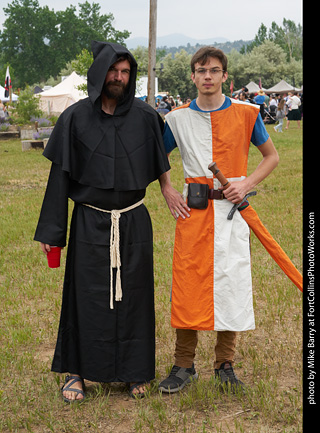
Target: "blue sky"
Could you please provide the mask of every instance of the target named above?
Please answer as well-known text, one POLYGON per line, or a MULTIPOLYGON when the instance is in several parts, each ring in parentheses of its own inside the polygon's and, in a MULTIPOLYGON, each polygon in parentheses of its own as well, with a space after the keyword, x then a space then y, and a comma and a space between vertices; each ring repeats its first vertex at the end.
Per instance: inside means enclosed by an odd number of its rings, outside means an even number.
MULTIPOLYGON (((203 39, 213 37, 225 37, 231 41, 243 39, 248 40, 253 39, 262 22, 269 28, 273 21, 281 25, 284 18, 292 20, 296 23, 302 23, 302 0, 158 0, 157 15, 157 36, 163 36, 174 33, 181 33, 193 38, 203 39)), ((110 1, 88 0, 101 5, 100 13, 114 13, 114 26, 119 30, 130 30, 132 37, 148 36, 149 26, 149 0, 122 0, 110 1)), ((41 6, 47 5, 50 9, 61 10, 72 4, 76 6, 86 0, 38 0, 41 6)), ((5 19, 5 15, 2 8, 8 4, 10 0, 1 0, 2 6, 0 12, 0 29, 5 19)))

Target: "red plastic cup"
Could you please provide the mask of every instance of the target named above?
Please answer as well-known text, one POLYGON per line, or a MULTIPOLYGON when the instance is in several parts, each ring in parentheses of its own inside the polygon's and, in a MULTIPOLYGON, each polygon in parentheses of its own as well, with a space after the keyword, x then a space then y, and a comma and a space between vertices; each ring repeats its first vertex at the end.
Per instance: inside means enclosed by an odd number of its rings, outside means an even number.
POLYGON ((47 252, 47 254, 48 266, 51 268, 56 268, 60 267, 61 249, 63 248, 55 246, 51 246, 51 248, 49 252, 47 252))

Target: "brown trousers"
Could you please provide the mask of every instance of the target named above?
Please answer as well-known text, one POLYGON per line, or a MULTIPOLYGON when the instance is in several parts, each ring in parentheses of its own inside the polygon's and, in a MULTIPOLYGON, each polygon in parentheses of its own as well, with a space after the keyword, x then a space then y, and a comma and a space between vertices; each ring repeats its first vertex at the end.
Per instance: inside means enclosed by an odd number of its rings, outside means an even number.
MULTIPOLYGON (((190 368, 194 362, 195 352, 198 341, 198 335, 196 330, 182 329, 176 329, 176 338, 175 361, 175 365, 185 368, 190 368)), ((215 347, 215 368, 219 368, 222 363, 228 361, 233 364, 235 352, 236 340, 236 332, 230 331, 217 331, 217 339, 215 347)))

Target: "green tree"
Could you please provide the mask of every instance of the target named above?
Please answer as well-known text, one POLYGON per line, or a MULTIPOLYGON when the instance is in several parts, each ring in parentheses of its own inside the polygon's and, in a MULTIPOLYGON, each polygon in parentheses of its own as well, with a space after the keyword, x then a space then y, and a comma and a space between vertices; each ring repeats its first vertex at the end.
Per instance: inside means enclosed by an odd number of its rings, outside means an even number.
POLYGON ((267 38, 267 27, 262 23, 259 28, 257 34, 252 42, 246 46, 243 46, 240 51, 241 54, 246 54, 246 53, 251 51, 256 47, 262 44, 267 38))
POLYGON ((269 88, 278 82, 283 79, 290 84, 294 83, 296 87, 300 87, 302 83, 302 66, 301 62, 294 59, 288 63, 285 50, 274 42, 266 39, 263 44, 255 47, 250 52, 245 55, 241 55, 233 50, 228 57, 229 64, 228 68, 229 74, 229 78, 234 80, 234 88, 238 89, 252 81, 258 83, 261 78, 263 88, 269 88))
POLYGON ((86 26, 83 26, 79 39, 82 41, 82 48, 91 49, 91 40, 101 40, 118 43, 125 46, 125 40, 130 36, 130 32, 126 30, 122 31, 116 30, 112 24, 114 17, 112 13, 100 15, 100 11, 101 7, 99 3, 90 3, 87 1, 83 3, 79 3, 79 18, 82 23, 86 23, 86 26))
POLYGON ((138 46, 136 49, 132 50, 132 53, 138 65, 138 74, 141 75, 148 75, 148 70, 149 54, 148 48, 142 46, 138 46))
MULTIPOLYGON (((138 46, 137 48, 131 51, 137 62, 138 66, 138 76, 142 75, 146 75, 148 74, 149 52, 148 47, 138 46)), ((158 48, 156 51, 156 68, 158 69, 160 68, 160 64, 166 53, 166 49, 158 48)))
POLYGON ((25 89, 20 92, 19 98, 16 105, 14 116, 16 119, 17 123, 21 124, 25 124, 29 122, 32 117, 39 117, 43 114, 39 107, 39 99, 33 94, 33 90, 29 85, 25 89))
POLYGON ((158 75, 159 89, 161 91, 166 91, 175 97, 178 93, 183 100, 188 97, 193 98, 197 96, 197 90, 191 79, 191 70, 190 66, 191 56, 184 50, 182 50, 174 55, 174 59, 170 53, 163 60, 163 64, 164 68, 162 73, 158 75))
POLYGON ((276 22, 272 22, 270 29, 268 31, 267 27, 263 24, 259 27, 257 35, 251 44, 243 46, 240 51, 242 55, 250 52, 256 47, 261 45, 268 40, 273 42, 284 50, 287 56, 287 60, 290 61, 293 59, 300 60, 302 59, 302 27, 300 24, 296 25, 293 21, 284 18, 283 21, 282 26, 277 25, 276 22))
POLYGON ((124 44, 124 40, 131 34, 126 30, 121 32, 112 26, 113 14, 100 15, 100 5, 96 3, 91 4, 87 1, 79 5, 79 15, 75 6, 70 6, 64 11, 55 12, 47 7, 40 7, 38 0, 13 0, 4 10, 6 17, 3 30, 0 34, 0 46, 1 56, 0 60, 4 63, 10 63, 15 71, 16 79, 14 85, 18 87, 46 80, 51 76, 56 76, 63 67, 77 56, 84 48, 91 50, 91 41, 95 39, 102 40, 107 40, 124 44))
POLYGON ((15 85, 19 87, 23 85, 27 82, 34 81, 32 77, 45 75, 49 67, 48 48, 46 41, 47 30, 49 26, 48 22, 51 18, 49 9, 45 8, 41 9, 37 0, 15 0, 3 10, 8 17, 5 21, 3 31, 0 35, 0 45, 2 53, 2 60, 5 62, 10 62, 16 73, 16 78, 15 85), (47 59, 47 61, 42 60, 47 59))
POLYGON ((80 54, 77 55, 75 60, 72 60, 71 63, 72 69, 80 75, 86 77, 88 70, 90 67, 93 61, 93 56, 92 52, 87 50, 88 49, 83 49, 80 54))
POLYGON ((278 26, 275 22, 273 22, 269 31, 269 40, 271 40, 283 48, 287 55, 287 58, 290 62, 294 59, 298 60, 302 60, 302 28, 300 24, 296 25, 293 21, 289 20, 283 19, 283 27, 278 26))

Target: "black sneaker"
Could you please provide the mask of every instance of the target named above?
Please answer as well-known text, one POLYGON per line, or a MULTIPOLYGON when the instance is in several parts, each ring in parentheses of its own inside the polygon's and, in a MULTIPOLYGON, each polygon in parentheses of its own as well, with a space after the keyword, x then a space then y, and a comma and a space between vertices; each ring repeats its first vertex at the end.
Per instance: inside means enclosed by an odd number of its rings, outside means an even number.
POLYGON ((215 376, 219 381, 221 385, 224 389, 228 387, 229 386, 231 386, 232 391, 240 390, 244 391, 245 387, 244 383, 240 380, 237 377, 234 371, 232 365, 228 362, 222 363, 219 369, 215 369, 215 376))
POLYGON ((184 368, 174 365, 168 377, 159 384, 159 390, 166 393, 174 393, 182 390, 185 386, 198 378, 198 374, 196 372, 193 364, 191 368, 184 368))

